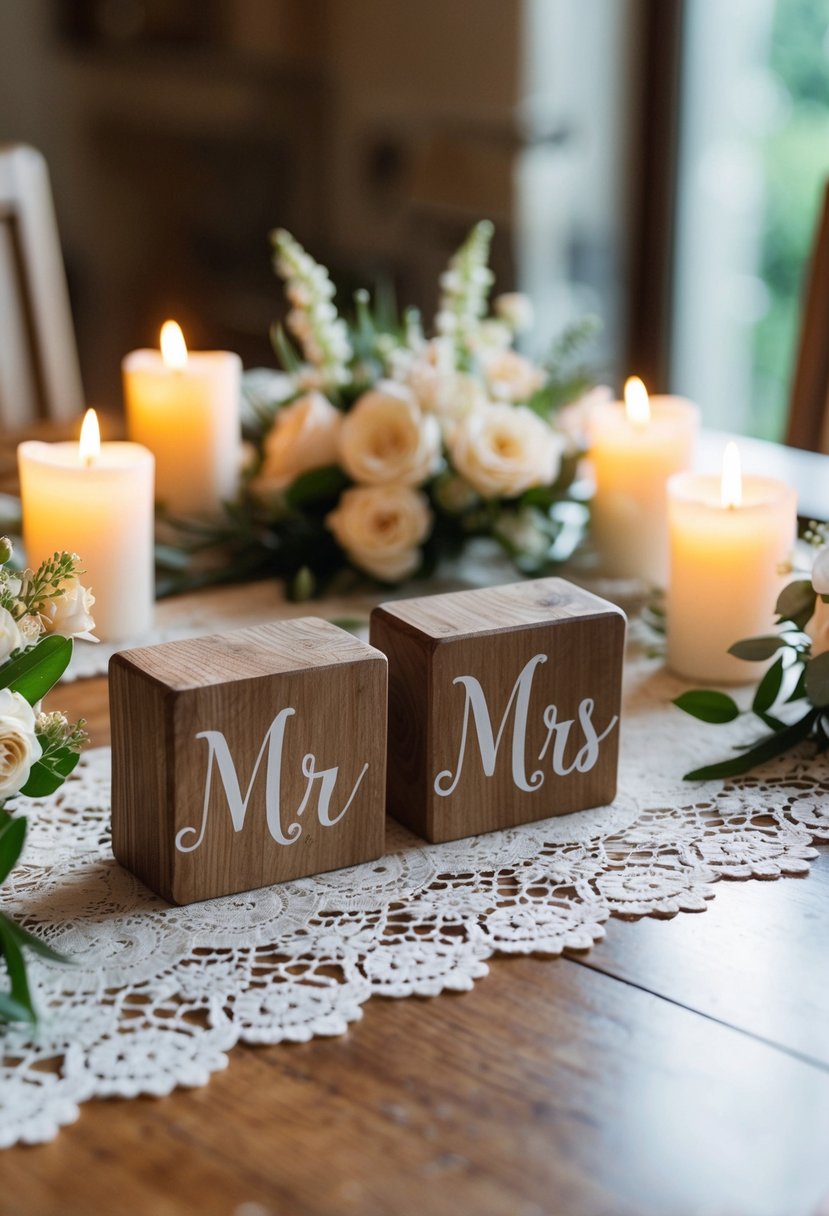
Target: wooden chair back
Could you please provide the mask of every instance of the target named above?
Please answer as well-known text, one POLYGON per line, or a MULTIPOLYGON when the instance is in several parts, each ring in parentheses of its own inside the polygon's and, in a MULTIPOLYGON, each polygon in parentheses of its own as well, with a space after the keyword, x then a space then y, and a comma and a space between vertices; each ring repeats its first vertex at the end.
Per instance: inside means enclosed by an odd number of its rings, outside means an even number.
POLYGON ((825 191, 808 273, 806 289, 803 302, 799 343, 791 393, 786 441, 789 445, 814 451, 829 453, 829 181, 825 191))
POLYGON ((84 399, 68 293, 46 162, 38 151, 25 145, 0 145, 0 427, 22 426, 39 418, 69 419, 82 412, 84 399))

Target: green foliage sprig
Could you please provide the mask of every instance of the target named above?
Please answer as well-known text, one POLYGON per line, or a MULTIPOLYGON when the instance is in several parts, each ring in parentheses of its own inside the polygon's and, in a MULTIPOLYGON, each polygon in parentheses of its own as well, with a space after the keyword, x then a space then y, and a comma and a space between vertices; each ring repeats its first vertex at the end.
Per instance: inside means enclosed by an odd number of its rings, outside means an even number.
MULTIPOLYGON (((15 573, 6 567, 12 558, 11 543, 0 537, 0 610, 5 613, 4 632, 18 641, 0 664, 0 693, 6 702, 0 740, 11 756, 26 757, 18 763, 20 776, 9 788, 7 775, 0 803, 0 887, 6 883, 23 850, 28 820, 7 809, 14 796, 45 797, 55 792, 79 763, 80 751, 87 739, 84 720, 72 725, 59 711, 38 712, 40 701, 54 687, 68 666, 73 653, 73 637, 50 631, 60 619, 60 600, 70 595, 73 614, 72 627, 86 635, 94 623, 87 610, 92 602, 91 596, 78 582, 81 571, 76 555, 57 553, 37 569, 15 573)), ((25 964, 28 951, 57 962, 66 960, 0 910, 0 958, 5 964, 9 988, 0 988, 0 1022, 36 1021, 37 1013, 25 964)))
POLYGON ((784 589, 776 603, 778 633, 738 641, 728 650, 732 655, 748 662, 771 662, 758 684, 749 711, 742 711, 733 697, 723 692, 709 689, 690 690, 675 699, 674 705, 699 720, 714 724, 730 723, 746 712, 755 718, 771 732, 740 749, 730 758, 685 774, 685 780, 724 779, 744 774, 808 739, 813 740, 819 752, 829 748, 829 649, 814 655, 812 637, 805 630, 815 617, 818 600, 829 604, 829 595, 819 595, 810 579, 797 579, 784 589))

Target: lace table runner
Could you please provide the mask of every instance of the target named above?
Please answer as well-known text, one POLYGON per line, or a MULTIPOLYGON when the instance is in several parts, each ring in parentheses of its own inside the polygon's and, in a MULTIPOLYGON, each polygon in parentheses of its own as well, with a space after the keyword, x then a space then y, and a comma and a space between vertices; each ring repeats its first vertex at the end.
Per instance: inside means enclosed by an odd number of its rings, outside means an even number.
POLYGON ((170 908, 113 860, 108 840, 109 751, 93 750, 56 798, 27 805, 31 828, 23 862, 9 884, 10 911, 76 962, 70 969, 33 959, 31 972, 43 1018, 36 1032, 19 1027, 3 1032, 0 1071, 0 1144, 44 1142, 77 1117, 79 1104, 93 1097, 168 1094, 175 1086, 200 1086, 227 1063, 227 1052, 239 1041, 270 1044, 343 1033, 372 994, 401 997, 470 989, 487 971, 487 959, 498 953, 559 955, 563 949, 587 949, 602 938, 606 919, 702 910, 720 878, 773 878, 807 872, 815 841, 829 841, 829 762, 806 748, 739 782, 688 786, 680 777, 689 767, 725 753, 738 737, 732 728, 706 728, 668 705, 681 687, 654 661, 638 656, 627 662, 619 797, 612 806, 443 845, 428 845, 390 821, 387 856, 375 863, 183 908, 170 908))

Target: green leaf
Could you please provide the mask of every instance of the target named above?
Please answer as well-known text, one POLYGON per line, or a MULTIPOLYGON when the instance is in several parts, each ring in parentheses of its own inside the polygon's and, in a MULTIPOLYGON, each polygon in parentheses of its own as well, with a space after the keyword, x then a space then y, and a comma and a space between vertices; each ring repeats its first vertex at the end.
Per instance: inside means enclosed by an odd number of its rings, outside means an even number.
POLYGON ((27 828, 27 821, 23 818, 10 818, 0 826, 0 884, 4 881, 19 858, 22 850, 27 828))
POLYGON ((762 661, 769 658, 782 648, 788 645, 785 639, 779 635, 769 635, 745 639, 735 643, 730 647, 728 652, 738 658, 749 661, 762 661))
POLYGON ((0 917, 4 920, 7 930, 21 948, 30 949, 41 957, 57 963, 70 964, 72 961, 49 946, 37 937, 9 918, 0 913, 0 917))
POLYGON ((683 779, 689 781, 723 779, 744 774, 753 768, 785 752, 808 736, 819 712, 813 709, 802 719, 777 733, 765 738, 739 755, 728 760, 687 773, 683 779))
POLYGON ((31 1022, 32 1018, 30 1011, 23 1005, 12 998, 10 994, 6 992, 0 992, 0 1022, 18 1022, 22 1021, 31 1022))
POLYGON ((815 706, 821 708, 829 706, 829 650, 810 660, 806 665, 805 674, 805 688, 808 699, 815 706))
POLYGON ((758 685, 752 704, 753 711, 758 714, 765 714, 774 704, 780 692, 784 671, 782 655, 778 655, 777 659, 768 669, 758 685))
POLYGON ((73 646, 71 639, 56 635, 50 635, 15 659, 0 668, 0 688, 7 688, 20 693, 33 706, 56 684, 71 661, 73 646))
POLYGON ((45 756, 33 765, 26 783, 21 789, 21 793, 30 797, 44 797, 52 794, 63 784, 66 778, 79 763, 80 753, 70 748, 62 748, 45 756))
POLYGON ((270 335, 272 346, 283 370, 287 373, 292 374, 298 371, 302 366, 302 362, 294 347, 288 338, 282 325, 275 323, 271 328, 270 335))
POLYGON ((674 699, 673 704, 685 712, 698 719, 709 723, 722 724, 732 721, 739 716, 740 710, 733 698, 724 693, 714 690, 691 690, 674 699))
POLYGON ((24 1009, 26 1020, 33 1022, 37 1019, 29 987, 25 961, 22 951, 13 931, 13 923, 4 915, 0 913, 0 950, 4 955, 11 985, 10 998, 24 1009))
POLYGON ((789 620, 802 629, 814 613, 816 598, 816 593, 809 579, 801 579, 788 584, 777 599, 776 610, 781 620, 789 620))
POLYGON ((349 483, 347 478, 337 464, 307 471, 294 481, 286 493, 286 501, 293 508, 300 508, 314 502, 336 498, 349 483))

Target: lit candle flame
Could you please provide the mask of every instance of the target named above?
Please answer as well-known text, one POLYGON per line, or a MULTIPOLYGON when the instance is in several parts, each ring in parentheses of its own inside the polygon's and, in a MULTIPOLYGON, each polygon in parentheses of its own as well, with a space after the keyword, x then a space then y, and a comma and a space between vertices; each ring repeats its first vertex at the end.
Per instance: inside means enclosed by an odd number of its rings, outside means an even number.
POLYGON ((82 425, 79 442, 79 463, 85 467, 90 467, 99 456, 101 447, 99 426, 95 410, 91 408, 86 411, 82 425))
POLYGON ((736 508, 742 504, 742 480, 740 456, 736 443, 731 441, 726 445, 723 456, 721 484, 721 503, 724 508, 736 508))
POLYGON ((630 378, 625 382, 624 394, 626 413, 629 420, 632 424, 639 427, 647 425, 650 421, 651 415, 648 393, 642 380, 635 376, 630 378))
POLYGON ((166 367, 172 370, 181 371, 187 366, 188 353, 181 327, 174 321, 166 321, 162 327, 160 337, 161 354, 166 367))

